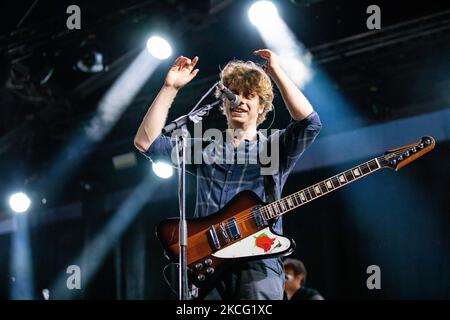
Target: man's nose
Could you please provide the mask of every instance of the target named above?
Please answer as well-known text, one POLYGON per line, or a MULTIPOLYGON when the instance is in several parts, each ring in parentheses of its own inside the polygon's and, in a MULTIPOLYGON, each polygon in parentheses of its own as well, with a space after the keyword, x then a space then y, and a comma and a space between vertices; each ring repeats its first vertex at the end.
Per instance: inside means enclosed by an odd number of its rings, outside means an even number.
POLYGON ((245 96, 246 95, 240 94, 239 97, 240 101, 239 99, 240 103, 242 103, 247 101, 247 100, 245 96))

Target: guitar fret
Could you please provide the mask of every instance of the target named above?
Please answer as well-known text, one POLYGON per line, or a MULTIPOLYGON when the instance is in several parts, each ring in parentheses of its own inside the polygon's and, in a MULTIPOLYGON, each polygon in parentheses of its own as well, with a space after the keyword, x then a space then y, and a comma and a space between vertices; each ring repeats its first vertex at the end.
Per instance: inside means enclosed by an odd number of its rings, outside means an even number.
POLYGON ((298 199, 296 193, 292 194, 291 198, 294 205, 294 206, 298 206, 299 205, 298 203, 298 199))
POLYGON ((288 204, 287 199, 283 199, 282 202, 285 208, 284 211, 287 211, 290 207, 288 204))
POLYGON ((328 190, 324 182, 320 182, 319 185, 320 189, 321 187, 322 193, 327 193, 328 191, 328 190))
POLYGON ((312 197, 308 189, 309 188, 305 189, 304 193, 308 201, 312 199, 312 197))
POLYGON ((318 195, 320 195, 322 192, 319 186, 320 185, 315 185, 313 188, 315 193, 318 195))
POLYGON ((288 204, 289 209, 295 206, 293 200, 292 201, 291 197, 288 197, 286 200, 288 204))
POLYGON ((355 177, 356 178, 361 176, 361 173, 359 168, 356 168, 352 169, 352 172, 355 177))
POLYGON ((291 204, 290 203, 289 198, 285 198, 285 201, 284 199, 287 209, 289 210, 291 208, 291 204))
POLYGON ((339 183, 342 185, 343 182, 344 184, 348 181, 347 180, 344 174, 340 174, 338 177, 339 179, 339 183))
POLYGON ((298 194, 296 194, 298 193, 294 194, 294 198, 297 206, 301 204, 302 203, 300 199, 298 194))
POLYGON ((345 171, 345 175, 347 179, 348 182, 352 181, 353 179, 354 181, 354 177, 351 171, 350 170, 346 170, 348 171, 345 171))
POLYGON ((366 174, 370 172, 370 170, 367 164, 368 163, 363 163, 365 164, 360 165, 361 170, 363 174, 366 174))
POLYGON ((302 203, 307 201, 307 198, 304 191, 300 192, 300 199, 302 202, 302 203))
POLYGON ((277 214, 281 212, 283 212, 283 210, 279 201, 277 201, 276 204, 278 210, 276 211, 278 211, 277 214))
POLYGON ((273 218, 275 215, 274 211, 273 204, 270 204, 269 206, 270 218, 273 218))
POLYGON ((379 164, 374 159, 347 170, 339 174, 290 195, 272 203, 264 206, 261 209, 261 214, 267 219, 272 219, 303 204, 343 186, 350 182, 358 179, 371 172, 380 168, 379 164))
POLYGON ((286 209, 285 204, 283 200, 281 200, 280 203, 280 207, 282 208, 282 212, 286 211, 286 209))
POLYGON ((332 182, 334 187, 336 188, 340 186, 340 184, 338 179, 335 175, 334 178, 333 176, 331 180, 332 182))
POLYGON ((330 179, 326 181, 325 184, 328 190, 332 190, 334 189, 331 179, 330 179))
POLYGON ((379 168, 378 164, 373 160, 372 160, 368 162, 369 168, 372 171, 379 168))

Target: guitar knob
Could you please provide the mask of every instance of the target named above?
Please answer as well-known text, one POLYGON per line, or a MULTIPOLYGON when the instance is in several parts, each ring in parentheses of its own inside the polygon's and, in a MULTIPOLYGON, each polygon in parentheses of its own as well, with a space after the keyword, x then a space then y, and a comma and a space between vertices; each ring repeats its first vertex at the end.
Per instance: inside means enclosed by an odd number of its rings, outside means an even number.
POLYGON ((199 274, 197 278, 199 281, 204 281, 205 279, 205 275, 203 274, 199 274))
POLYGON ((209 274, 213 274, 214 272, 214 268, 210 267, 206 269, 206 272, 209 274))
POLYGON ((203 268, 203 264, 201 263, 197 263, 195 266, 195 267, 197 270, 201 270, 203 268))
POLYGON ((209 258, 204 261, 205 265, 210 266, 212 265, 212 259, 209 258))

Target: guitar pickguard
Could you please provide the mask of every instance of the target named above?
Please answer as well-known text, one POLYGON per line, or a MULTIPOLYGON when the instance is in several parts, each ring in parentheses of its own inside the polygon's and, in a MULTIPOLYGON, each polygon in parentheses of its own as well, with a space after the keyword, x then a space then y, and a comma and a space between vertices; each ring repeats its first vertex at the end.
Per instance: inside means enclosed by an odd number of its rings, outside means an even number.
POLYGON ((281 254, 291 249, 292 243, 288 238, 275 234, 267 227, 239 241, 228 246, 213 253, 212 256, 225 259, 230 258, 241 258, 261 256, 275 254, 281 254))

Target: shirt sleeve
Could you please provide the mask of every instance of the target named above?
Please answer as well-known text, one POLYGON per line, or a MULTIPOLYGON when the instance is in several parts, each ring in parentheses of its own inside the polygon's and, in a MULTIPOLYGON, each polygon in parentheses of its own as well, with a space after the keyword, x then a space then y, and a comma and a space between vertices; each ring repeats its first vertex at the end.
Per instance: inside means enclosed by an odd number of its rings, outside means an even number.
POLYGON ((153 142, 147 150, 142 154, 146 157, 153 162, 162 161, 167 162, 173 165, 176 165, 172 161, 171 157, 172 151, 176 143, 168 137, 164 135, 159 135, 153 142))
MULTIPOLYGON (((146 157, 153 162, 162 161, 171 165, 175 168, 177 168, 176 156, 175 141, 169 137, 162 134, 156 138, 150 146, 143 154, 146 157)), ((186 171, 194 176, 196 173, 196 166, 191 162, 193 161, 188 160, 186 164, 186 171)), ((189 139, 186 152, 190 153, 193 149, 191 146, 192 143, 189 139)), ((192 156, 188 159, 193 159, 193 156, 192 156)))
POLYGON ((318 114, 314 111, 304 119, 296 121, 294 120, 284 129, 279 131, 279 157, 281 178, 285 181, 287 177, 303 153, 313 142, 321 130, 322 125, 318 114))

